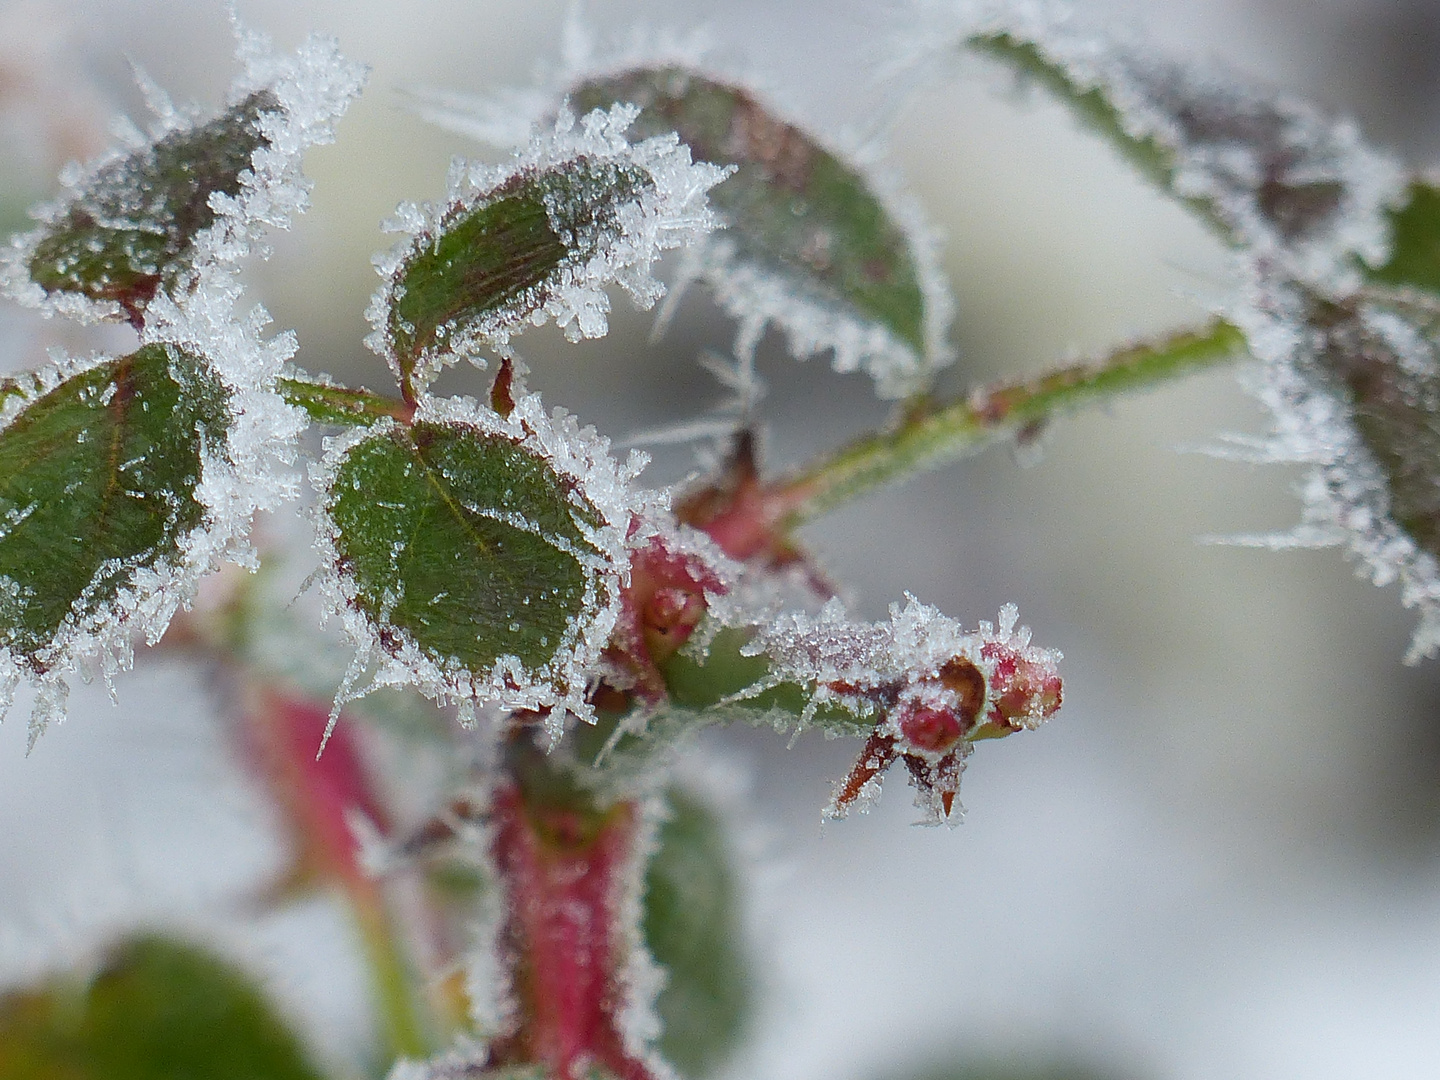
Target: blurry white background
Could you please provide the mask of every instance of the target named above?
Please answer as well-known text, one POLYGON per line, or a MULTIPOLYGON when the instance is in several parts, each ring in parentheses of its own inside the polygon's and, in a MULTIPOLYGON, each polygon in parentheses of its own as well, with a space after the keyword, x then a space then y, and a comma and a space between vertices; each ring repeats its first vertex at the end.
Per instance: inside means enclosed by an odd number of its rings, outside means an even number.
MULTIPOLYGON (((1200 534, 1284 529, 1298 518, 1294 471, 1243 467, 1175 451, 1224 430, 1261 431, 1267 420, 1224 373, 1195 379, 1054 425, 1039 465, 1022 469, 1002 450, 917 480, 809 527, 805 538, 869 617, 907 590, 970 623, 1015 600, 1040 643, 1064 649, 1068 704, 1041 732, 980 747, 965 778, 966 823, 954 831, 917 830, 900 775, 872 815, 818 829, 819 810, 856 746, 739 729, 711 739, 711 752, 745 763, 752 779, 741 816, 763 834, 754 917, 769 995, 752 1048, 733 1074, 755 1080, 883 1080, 934 1060, 1078 1061, 1105 1078, 1431 1078, 1440 1075, 1440 667, 1400 665, 1413 619, 1333 552, 1277 554, 1196 544, 1200 534)), ((71 720, 24 757, 24 699, 0 731, 0 982, 13 983, 64 963, 136 920, 176 920, 220 934, 313 1022, 318 1046, 336 1062, 366 1033, 363 984, 340 920, 320 903, 257 923, 243 916, 245 890, 279 857, 259 799, 229 760, 204 673, 142 659, 112 708, 96 688, 77 693, 71 720)), ((1224 253, 1180 211, 1150 191, 1054 104, 1013 91, 995 71, 971 61, 915 92, 893 122, 893 161, 945 239, 962 359, 946 381, 952 390, 1198 320, 1229 287, 1224 253)), ((439 196, 451 153, 486 154, 407 115, 398 88, 422 84, 486 93, 531 81, 535 65, 557 57, 564 2, 240 0, 241 17, 288 45, 321 28, 374 68, 367 93, 341 124, 338 143, 309 155, 315 206, 250 279, 280 327, 297 329, 303 365, 386 390, 384 368, 360 346, 380 221, 401 199, 439 196)), ((181 100, 217 101, 232 75, 230 32, 220 5, 160 0, 21 0, 0 4, 0 73, 27 72, 1 102, 0 212, 13 228, 65 158, 94 152, 111 112, 141 113, 125 60, 130 56, 181 100)), ((1346 113, 1418 166, 1440 151, 1440 8, 1424 0, 1196 0, 1184 5, 1096 0, 1095 17, 1139 27, 1175 55, 1220 58, 1255 81, 1298 91, 1346 113)), ((879 94, 866 78, 900 9, 848 0, 593 1, 586 18, 604 36, 635 23, 710 27, 719 61, 756 72, 791 114, 830 130, 871 127, 879 94)), ((697 292, 660 345, 646 343, 651 318, 619 300, 610 338, 573 347, 544 331, 523 342, 536 388, 613 436, 686 416, 721 393, 691 360, 703 345, 726 346, 732 330, 697 292)), ((865 381, 786 360, 772 337, 763 351, 772 466, 779 468, 884 418, 865 381)), ((11 369, 40 363, 47 343, 89 348, 96 338, 5 310, 0 357, 11 369)), ((685 450, 657 454, 653 483, 676 481, 691 464, 685 450)), ((479 385, 462 372, 446 388, 479 385)))

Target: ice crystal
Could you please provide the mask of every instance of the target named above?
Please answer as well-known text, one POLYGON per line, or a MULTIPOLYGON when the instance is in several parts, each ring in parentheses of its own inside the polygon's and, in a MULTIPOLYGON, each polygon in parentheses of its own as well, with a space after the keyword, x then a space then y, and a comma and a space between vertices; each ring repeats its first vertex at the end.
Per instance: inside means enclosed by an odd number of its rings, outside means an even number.
POLYGON ((1229 72, 1168 60, 1147 46, 1086 25, 1066 4, 1019 2, 921 6, 920 31, 910 34, 911 58, 965 41, 993 54, 1054 89, 1098 128, 1111 135, 1138 166, 1213 219, 1251 258, 1263 258, 1288 275, 1324 292, 1351 289, 1358 281, 1357 258, 1378 266, 1389 254, 1387 211, 1404 196, 1405 173, 1393 158, 1366 144, 1352 122, 1328 118, 1308 104, 1283 94, 1250 90, 1229 72))
MULTIPOLYGON (((398 427, 389 420, 328 441, 325 459, 311 470, 312 482, 324 501, 316 524, 322 561, 321 586, 328 606, 338 617, 359 651, 335 702, 335 716, 346 702, 377 687, 412 685, 434 700, 471 710, 479 703, 492 702, 504 709, 543 712, 552 740, 562 735, 567 714, 590 720, 594 713, 584 694, 619 616, 621 580, 629 573, 631 523, 659 504, 632 483, 647 461, 635 452, 623 466, 611 458, 607 441, 559 409, 547 417, 536 394, 520 394, 508 418, 467 399, 422 398, 414 428, 473 433, 475 437, 500 439, 534 461, 586 511, 571 515, 583 545, 548 540, 582 568, 583 593, 558 642, 542 641, 550 659, 529 666, 516 655, 502 654, 486 670, 471 670, 447 652, 420 644, 411 632, 385 621, 384 610, 399 602, 402 596, 364 599, 342 554, 343 540, 334 515, 343 496, 337 477, 351 453, 368 441, 387 438, 398 427)), ((546 539, 553 533, 525 516, 486 512, 511 527, 546 539)), ((397 560, 391 576, 403 586, 404 575, 397 560)), ((406 555, 403 546, 393 552, 394 561, 406 555)))
POLYGON ((780 328, 798 359, 831 350, 836 371, 867 371, 882 398, 901 398, 923 387, 936 370, 954 359, 947 338, 954 305, 940 265, 938 241, 894 176, 877 165, 883 150, 875 143, 849 145, 815 134, 814 125, 791 122, 751 75, 717 68, 702 36, 636 34, 616 48, 599 48, 583 29, 571 23, 562 65, 540 88, 491 100, 435 91, 417 94, 421 114, 436 124, 496 146, 514 145, 519 115, 537 122, 555 114, 563 99, 587 107, 628 100, 643 106, 636 137, 675 129, 699 157, 738 167, 737 175, 715 189, 711 199, 730 229, 685 249, 670 296, 656 323, 662 327, 688 283, 702 281, 739 325, 734 353, 747 367, 767 326, 780 328))
POLYGON ((388 255, 376 259, 376 270, 385 281, 366 312, 374 329, 366 344, 389 361, 397 376, 423 386, 445 365, 487 347, 508 356, 510 339, 527 326, 554 320, 573 341, 607 332, 608 284, 619 283, 641 307, 650 307, 665 291, 651 271, 661 252, 693 243, 719 223, 707 204, 706 193, 727 174, 725 169, 694 161, 673 134, 630 143, 623 134, 638 114, 633 106, 588 112, 578 123, 567 108, 505 166, 491 167, 457 159, 451 169, 448 194, 442 204, 403 204, 386 227, 404 237, 388 255), (447 237, 461 229, 480 229, 466 251, 447 252, 447 237), (496 261, 507 245, 523 245, 525 258, 496 261), (543 222, 530 222, 534 202, 542 208, 543 222), (421 318, 432 319, 440 312, 438 325, 417 325, 421 318))
POLYGON ((249 254, 267 227, 285 228, 307 202, 309 185, 300 174, 300 158, 307 147, 332 140, 334 123, 363 85, 364 69, 343 59, 330 39, 312 35, 293 55, 277 55, 265 37, 237 26, 237 55, 245 67, 227 95, 227 108, 211 120, 201 120, 193 110, 179 110, 142 74, 141 89, 157 116, 148 134, 130 126, 128 140, 85 167, 71 166, 62 174, 63 196, 36 212, 42 227, 14 239, 4 256, 3 285, 9 296, 45 312, 90 320, 126 316, 136 323, 157 292, 167 291, 177 299, 197 283, 197 275, 210 265, 230 263, 249 254))

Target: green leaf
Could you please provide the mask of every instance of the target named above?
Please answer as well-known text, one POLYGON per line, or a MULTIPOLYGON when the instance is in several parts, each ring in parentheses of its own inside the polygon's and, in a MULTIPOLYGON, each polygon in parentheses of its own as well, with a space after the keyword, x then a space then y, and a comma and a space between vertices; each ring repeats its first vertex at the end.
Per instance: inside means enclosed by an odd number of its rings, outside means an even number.
POLYGON ((744 950, 739 890, 721 822, 700 803, 674 788, 666 795, 670 816, 659 831, 659 846, 646 872, 643 926, 644 938, 654 958, 667 969, 668 978, 655 1004, 664 1028, 659 1047, 665 1059, 691 1080, 713 1073, 739 1045, 753 1012, 754 982, 744 950))
POLYGON ((0 645, 40 674, 65 657, 56 655, 56 638, 65 623, 80 631, 126 615, 111 610, 118 594, 143 570, 160 570, 180 564, 182 538, 206 521, 207 509, 196 497, 205 452, 224 448, 229 420, 227 392, 200 359, 172 345, 150 344, 125 357, 103 362, 74 375, 30 402, 0 432, 0 645))
POLYGON ((216 222, 213 196, 238 196, 256 151, 270 145, 262 131, 261 117, 280 108, 277 99, 267 90, 254 93, 206 124, 171 132, 153 145, 103 165, 31 240, 33 247, 25 264, 30 277, 49 297, 66 294, 117 304, 130 320, 138 322, 145 307, 161 288, 170 289, 192 263, 196 238, 216 222))
POLYGON ((379 395, 364 389, 356 389, 334 384, 322 377, 318 379, 296 373, 277 380, 276 391, 290 404, 303 409, 312 421, 338 427, 366 426, 384 418, 405 419, 412 411, 401 401, 379 395))
POLYGON ((1372 281, 1394 286, 1415 288, 1440 293, 1440 189, 1420 181, 1415 181, 1409 187, 1405 204, 1388 212, 1392 234, 1392 247, 1389 258, 1384 264, 1366 272, 1372 281))
POLYGON ((583 267, 616 237, 618 207, 635 199, 652 182, 644 169, 615 162, 578 160, 538 173, 522 172, 477 202, 458 201, 444 213, 433 233, 420 236, 394 273, 385 328, 388 347, 405 377, 413 374, 425 353, 447 353, 468 337, 490 338, 525 323, 551 299, 567 274, 583 267))
POLYGON ((567 671, 584 629, 595 616, 612 570, 593 538, 603 523, 600 513, 572 480, 517 438, 460 422, 423 420, 410 427, 383 424, 344 449, 334 467, 328 503, 338 567, 352 603, 365 617, 381 650, 432 672, 416 682, 433 696, 447 691, 463 696, 481 694, 484 685, 522 690, 521 682, 585 681, 586 674, 567 671))
MULTIPOLYGON (((923 264, 923 254, 862 170, 824 147, 804 130, 777 117, 746 90, 673 66, 638 69, 585 82, 570 89, 570 100, 580 110, 622 100, 642 109, 632 128, 632 138, 643 138, 674 130, 699 159, 736 167, 735 173, 715 188, 710 199, 729 225, 721 243, 734 243, 738 261, 783 282, 789 292, 816 305, 841 310, 888 333, 918 367, 929 365, 944 347, 934 323, 949 300, 932 280, 939 271, 923 264)), ((766 314, 784 325, 787 313, 777 310, 766 314)), ((836 343, 823 340, 803 352, 836 343)))
POLYGON ((247 976, 202 949, 156 936, 135 938, 115 950, 87 988, 59 979, 42 988, 0 996, 0 1080, 235 1080, 319 1080, 320 1074, 309 1062, 301 1044, 247 976))

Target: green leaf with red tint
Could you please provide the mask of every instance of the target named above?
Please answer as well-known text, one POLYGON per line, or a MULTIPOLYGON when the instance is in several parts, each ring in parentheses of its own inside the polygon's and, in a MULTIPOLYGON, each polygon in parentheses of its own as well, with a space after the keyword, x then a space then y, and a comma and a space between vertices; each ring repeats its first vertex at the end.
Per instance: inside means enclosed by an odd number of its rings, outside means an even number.
POLYGON ((0 650, 16 670, 38 679, 70 666, 76 653, 117 649, 139 628, 157 637, 179 597, 175 594, 152 615, 147 604, 187 573, 186 537, 209 522, 210 510, 197 494, 208 454, 224 454, 230 420, 228 392, 201 359, 175 346, 152 344, 120 359, 104 360, 67 375, 59 368, 40 377, 29 401, 12 411, 0 432, 0 650))

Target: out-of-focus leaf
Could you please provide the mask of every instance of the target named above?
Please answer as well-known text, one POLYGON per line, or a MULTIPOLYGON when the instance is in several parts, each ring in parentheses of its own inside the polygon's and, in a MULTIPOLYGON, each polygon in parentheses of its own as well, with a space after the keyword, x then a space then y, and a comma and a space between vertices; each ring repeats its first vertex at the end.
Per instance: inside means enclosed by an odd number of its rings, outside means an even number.
MULTIPOLYGON (((933 340, 927 307, 940 301, 927 295, 926 271, 909 234, 860 169, 829 151, 801 128, 777 118, 748 91, 675 66, 633 70, 592 80, 571 88, 570 99, 580 109, 622 100, 642 108, 631 132, 636 139, 674 130, 699 159, 736 167, 736 172, 713 190, 710 197, 729 225, 721 242, 734 245, 737 264, 772 276, 792 294, 842 309, 864 322, 879 326, 912 354, 912 365, 927 366, 944 344, 933 340)), ((766 313, 784 325, 785 313, 766 313)))
POLYGON ((115 950, 87 988, 66 980, 0 997, 0 1080, 318 1080, 320 1074, 309 1062, 301 1044, 249 978, 202 949, 154 936, 136 938, 115 950))
POLYGON ((671 817, 660 828, 658 849, 647 870, 643 930, 646 942, 656 960, 665 967, 669 976, 655 1004, 664 1028, 659 1046, 663 1056, 687 1078, 700 1078, 714 1072, 737 1047, 753 1010, 754 984, 745 952, 737 883, 722 825, 706 808, 681 791, 671 790, 666 797, 671 817))
POLYGON ((1392 248, 1389 259, 1382 265, 1367 272, 1372 280, 1389 285, 1416 288, 1440 294, 1440 189, 1419 181, 1410 184, 1405 203, 1389 213, 1392 230, 1392 248))
POLYGON ((1325 377, 1338 383, 1352 407, 1351 422, 1386 476, 1390 515, 1420 549, 1440 559, 1440 363, 1435 344, 1440 322, 1433 312, 1418 312, 1400 299, 1394 306, 1356 310, 1320 303, 1313 318, 1322 342, 1315 359, 1325 377))

